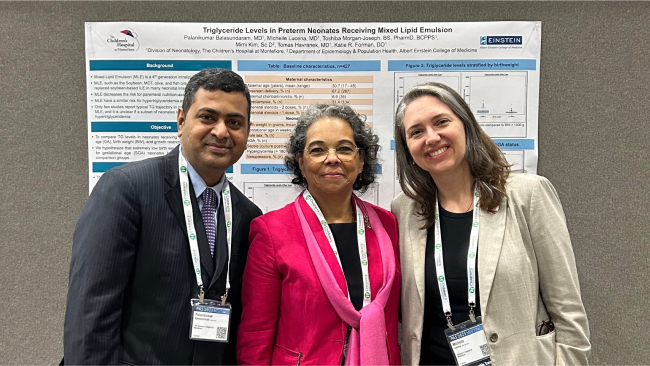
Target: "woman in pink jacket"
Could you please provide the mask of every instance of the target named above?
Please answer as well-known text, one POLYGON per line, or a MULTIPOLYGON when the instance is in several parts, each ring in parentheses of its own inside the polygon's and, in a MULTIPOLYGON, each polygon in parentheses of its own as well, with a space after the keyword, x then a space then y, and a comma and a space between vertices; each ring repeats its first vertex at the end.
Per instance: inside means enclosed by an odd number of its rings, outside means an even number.
POLYGON ((333 105, 312 105, 302 114, 289 143, 286 165, 295 176, 292 182, 306 188, 294 201, 283 208, 258 217, 251 223, 250 246, 242 291, 243 313, 238 335, 237 352, 239 364, 247 365, 395 365, 400 363, 397 326, 400 288, 399 254, 396 221, 391 213, 358 198, 352 190, 364 192, 375 179, 374 166, 377 162, 378 138, 365 123, 365 117, 357 114, 349 106, 333 105))

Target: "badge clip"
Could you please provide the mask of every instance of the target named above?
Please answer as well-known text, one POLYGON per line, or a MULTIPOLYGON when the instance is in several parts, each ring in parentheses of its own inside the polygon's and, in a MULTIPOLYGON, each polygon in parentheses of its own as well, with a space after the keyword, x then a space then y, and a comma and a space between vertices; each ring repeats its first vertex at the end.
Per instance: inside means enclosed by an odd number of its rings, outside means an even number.
POLYGON ((226 304, 227 296, 228 298, 229 288, 226 288, 226 290, 223 296, 221 296, 221 305, 225 305, 226 304))
POLYGON ((204 291, 203 286, 200 286, 199 297, 200 304, 201 303, 205 302, 204 301, 204 291))
POLYGON ((470 304, 470 309, 469 314, 470 320, 474 323, 476 323, 476 317, 474 311, 474 306, 470 304))
POLYGON ((450 313, 445 313, 445 314, 447 321, 447 325, 452 331, 456 329, 455 328, 451 320, 451 313, 449 312, 450 313))

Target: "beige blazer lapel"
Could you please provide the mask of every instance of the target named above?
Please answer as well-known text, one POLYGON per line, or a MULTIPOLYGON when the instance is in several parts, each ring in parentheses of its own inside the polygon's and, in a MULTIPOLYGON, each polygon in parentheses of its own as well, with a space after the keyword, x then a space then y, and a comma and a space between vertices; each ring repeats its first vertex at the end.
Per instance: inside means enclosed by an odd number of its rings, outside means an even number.
POLYGON ((420 228, 423 224, 423 222, 415 213, 414 209, 407 222, 407 230, 410 240, 412 254, 413 272, 420 300, 420 305, 424 305, 425 275, 425 260, 427 236, 427 230, 421 229, 420 228))
POLYGON ((498 207, 494 212, 480 211, 479 216, 480 227, 479 228, 479 256, 478 260, 479 264, 479 280, 481 309, 481 313, 485 314, 496 270, 500 255, 505 234, 506 220, 508 212, 507 205, 507 198, 504 198, 498 207))

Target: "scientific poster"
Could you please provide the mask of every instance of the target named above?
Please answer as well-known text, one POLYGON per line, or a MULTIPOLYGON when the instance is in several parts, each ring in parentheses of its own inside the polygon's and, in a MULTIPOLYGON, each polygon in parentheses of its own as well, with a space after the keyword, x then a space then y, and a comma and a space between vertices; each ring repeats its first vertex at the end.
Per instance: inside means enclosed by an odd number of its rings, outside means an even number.
POLYGON ((378 181, 362 198, 385 208, 400 190, 396 175, 392 124, 396 105, 406 90, 422 82, 433 81, 444 83, 458 92, 468 103, 482 127, 502 149, 513 168, 536 173, 538 150, 538 115, 541 37, 541 22, 395 23, 176 23, 102 22, 86 24, 86 52, 89 162, 89 193, 104 172, 122 164, 165 154, 178 144, 176 114, 182 103, 185 84, 193 74, 204 68, 219 67, 237 71, 249 86, 252 98, 251 131, 247 150, 240 161, 228 171, 227 177, 265 212, 282 207, 293 200, 300 190, 292 185, 283 163, 286 142, 302 110, 312 103, 347 104, 367 116, 367 121, 380 137, 381 148, 378 181))

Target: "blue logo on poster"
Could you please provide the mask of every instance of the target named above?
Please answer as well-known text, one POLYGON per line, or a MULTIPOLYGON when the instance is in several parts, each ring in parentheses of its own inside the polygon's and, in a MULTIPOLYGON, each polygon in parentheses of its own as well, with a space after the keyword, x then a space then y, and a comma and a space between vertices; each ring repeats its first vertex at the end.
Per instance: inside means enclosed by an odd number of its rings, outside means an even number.
POLYGON ((509 44, 512 45, 521 45, 523 42, 523 36, 480 36, 480 44, 483 45, 509 44))

